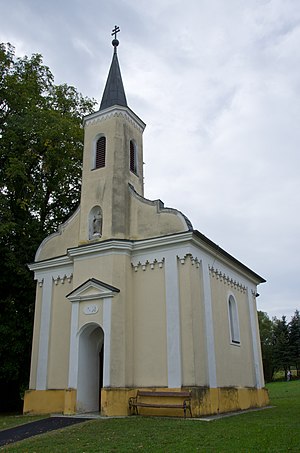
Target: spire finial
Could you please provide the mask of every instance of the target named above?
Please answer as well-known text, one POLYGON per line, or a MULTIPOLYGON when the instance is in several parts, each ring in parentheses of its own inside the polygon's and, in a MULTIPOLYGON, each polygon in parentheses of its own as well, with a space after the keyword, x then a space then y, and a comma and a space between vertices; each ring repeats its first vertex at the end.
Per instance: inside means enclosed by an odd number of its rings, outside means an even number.
POLYGON ((102 99, 100 106, 100 111, 118 104, 120 106, 128 107, 122 80, 121 73, 118 61, 117 50, 117 46, 119 45, 119 41, 116 38, 118 32, 120 32, 120 28, 116 24, 111 34, 115 37, 112 42, 114 49, 113 57, 105 87, 103 94, 102 99))
POLYGON ((119 40, 117 38, 117 33, 120 32, 120 29, 116 24, 114 28, 112 31, 111 35, 115 37, 114 38, 112 42, 112 44, 114 48, 114 52, 116 53, 116 49, 119 44, 119 40))

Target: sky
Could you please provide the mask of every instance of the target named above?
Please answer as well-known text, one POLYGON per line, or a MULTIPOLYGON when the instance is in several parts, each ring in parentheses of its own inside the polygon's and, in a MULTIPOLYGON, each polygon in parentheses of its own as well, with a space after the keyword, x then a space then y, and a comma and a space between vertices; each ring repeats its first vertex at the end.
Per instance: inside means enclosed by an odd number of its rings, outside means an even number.
POLYGON ((257 306, 271 317, 287 316, 288 322, 300 304, 300 152, 300 1, 296 0, 54 0, 0 0, 0 42, 9 42, 14 45, 18 56, 40 53, 54 75, 56 84, 64 83, 75 86, 82 94, 100 102, 112 57, 111 32, 115 25, 120 26, 118 54, 128 105, 147 125, 144 135, 144 156, 145 196, 150 199, 161 199, 167 207, 179 208, 190 220, 195 228, 268 281, 258 287, 257 306))

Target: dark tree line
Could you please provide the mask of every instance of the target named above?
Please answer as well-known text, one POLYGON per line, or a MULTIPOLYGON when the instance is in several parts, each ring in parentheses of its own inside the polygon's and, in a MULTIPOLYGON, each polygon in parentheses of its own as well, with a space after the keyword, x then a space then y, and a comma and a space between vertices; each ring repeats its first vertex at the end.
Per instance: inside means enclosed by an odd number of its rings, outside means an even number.
POLYGON ((0 284, 0 410, 10 410, 20 404, 20 394, 24 388, 28 387, 35 294, 35 285, 32 274, 27 267, 27 263, 33 262, 36 251, 41 241, 49 234, 73 212, 79 203, 83 141, 82 116, 92 112, 95 102, 82 96, 74 87, 54 84, 54 78, 48 67, 43 64, 41 55, 35 54, 30 57, 16 58, 14 47, 9 44, 0 44, 0 247, 1 261, 0 284))
POLYGON ((289 323, 284 315, 281 319, 275 317, 270 319, 267 314, 261 311, 258 312, 263 363, 265 379, 268 382, 272 380, 276 371, 284 371, 286 376, 289 369, 296 370, 297 377, 300 377, 300 315, 298 310, 296 310, 289 323))

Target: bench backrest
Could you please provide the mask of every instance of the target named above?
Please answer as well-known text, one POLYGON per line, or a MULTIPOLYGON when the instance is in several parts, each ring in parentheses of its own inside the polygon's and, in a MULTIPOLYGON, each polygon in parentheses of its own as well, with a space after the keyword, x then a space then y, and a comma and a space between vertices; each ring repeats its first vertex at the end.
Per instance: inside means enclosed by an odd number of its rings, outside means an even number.
POLYGON ((174 392, 148 391, 144 391, 138 390, 137 393, 137 398, 138 396, 145 397, 152 397, 150 396, 159 397, 176 397, 187 398, 191 398, 191 392, 188 391, 174 392))

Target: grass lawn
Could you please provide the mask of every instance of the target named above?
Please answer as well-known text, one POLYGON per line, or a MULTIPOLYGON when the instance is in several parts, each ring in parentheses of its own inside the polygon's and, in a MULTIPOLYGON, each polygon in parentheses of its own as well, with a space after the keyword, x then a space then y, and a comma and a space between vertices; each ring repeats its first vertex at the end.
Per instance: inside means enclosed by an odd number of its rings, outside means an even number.
POLYGON ((243 452, 247 453, 256 452, 262 453, 269 452, 300 452, 300 381, 272 383, 268 385, 271 398, 271 403, 275 408, 246 413, 209 422, 187 419, 181 419, 136 417, 113 419, 102 419, 94 420, 58 431, 43 435, 5 447, 1 451, 14 452, 58 453, 71 452, 85 453, 96 452, 127 452, 131 451, 166 452, 243 452))

